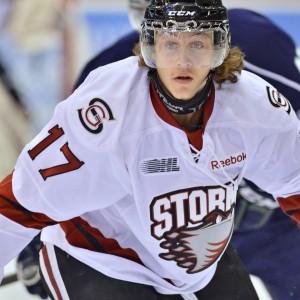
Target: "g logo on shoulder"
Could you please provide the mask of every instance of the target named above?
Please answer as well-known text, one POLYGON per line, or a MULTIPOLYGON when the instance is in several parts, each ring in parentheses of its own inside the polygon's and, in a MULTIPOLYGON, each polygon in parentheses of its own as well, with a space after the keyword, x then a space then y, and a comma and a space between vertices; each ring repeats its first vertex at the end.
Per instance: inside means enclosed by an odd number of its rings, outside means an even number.
POLYGON ((94 134, 96 134, 100 133, 103 129, 103 119, 111 120, 115 120, 112 112, 108 104, 103 100, 99 98, 94 98, 89 102, 89 106, 87 108, 81 109, 78 110, 78 113, 80 121, 84 127, 85 129, 94 134))
POLYGON ((273 106, 276 108, 281 108, 285 110, 289 115, 291 111, 291 105, 289 101, 273 87, 267 86, 267 92, 269 100, 272 106, 273 106))

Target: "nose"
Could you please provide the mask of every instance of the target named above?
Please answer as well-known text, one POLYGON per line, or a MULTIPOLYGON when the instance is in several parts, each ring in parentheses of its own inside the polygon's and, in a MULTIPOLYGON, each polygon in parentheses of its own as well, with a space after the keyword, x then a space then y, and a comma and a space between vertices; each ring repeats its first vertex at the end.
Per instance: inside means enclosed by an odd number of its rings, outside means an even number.
POLYGON ((192 66, 192 61, 190 55, 187 50, 188 49, 180 49, 178 52, 177 63, 177 67, 182 68, 191 68, 192 66))

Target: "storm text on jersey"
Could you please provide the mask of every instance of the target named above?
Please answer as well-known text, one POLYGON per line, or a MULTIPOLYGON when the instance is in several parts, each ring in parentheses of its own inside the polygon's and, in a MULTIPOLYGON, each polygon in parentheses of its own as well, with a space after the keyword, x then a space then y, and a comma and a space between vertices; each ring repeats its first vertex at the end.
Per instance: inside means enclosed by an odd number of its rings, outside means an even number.
POLYGON ((155 197, 152 202, 150 207, 150 211, 152 223, 151 228, 151 233, 154 238, 158 240, 162 240, 160 247, 168 252, 161 253, 160 257, 166 260, 175 261, 179 267, 188 269, 186 273, 194 273, 202 271, 212 265, 224 251, 230 239, 233 229, 234 210, 236 198, 236 192, 232 184, 228 184, 225 186, 214 186, 198 187, 174 191, 170 193, 155 197))

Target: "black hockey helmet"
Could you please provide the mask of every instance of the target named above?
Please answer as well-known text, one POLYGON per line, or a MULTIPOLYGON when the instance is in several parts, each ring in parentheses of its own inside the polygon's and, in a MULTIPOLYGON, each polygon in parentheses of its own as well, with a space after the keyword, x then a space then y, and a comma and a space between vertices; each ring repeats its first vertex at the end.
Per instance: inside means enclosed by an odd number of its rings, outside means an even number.
POLYGON ((221 0, 185 0, 181 1, 175 0, 151 0, 145 11, 144 19, 141 25, 141 46, 142 54, 147 65, 155 68, 156 65, 153 54, 156 36, 158 32, 180 33, 181 32, 193 32, 198 33, 211 32, 212 39, 212 46, 210 50, 213 51, 215 58, 210 68, 214 68, 222 64, 228 53, 230 42, 229 23, 227 9, 223 5, 221 0))
POLYGON ((223 5, 221 0, 186 0, 182 1, 174 0, 152 0, 146 9, 144 16, 145 20, 152 21, 165 22, 165 25, 169 20, 173 20, 177 22, 184 22, 188 21, 193 20, 197 22, 206 23, 211 22, 213 26, 223 26, 224 22, 228 24, 228 18, 227 9, 223 5))

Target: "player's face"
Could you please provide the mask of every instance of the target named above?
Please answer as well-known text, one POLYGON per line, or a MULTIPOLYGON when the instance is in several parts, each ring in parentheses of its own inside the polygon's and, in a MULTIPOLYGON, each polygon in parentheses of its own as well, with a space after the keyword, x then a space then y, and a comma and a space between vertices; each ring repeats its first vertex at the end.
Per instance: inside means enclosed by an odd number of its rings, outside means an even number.
POLYGON ((212 38, 207 34, 196 34, 192 32, 181 32, 183 33, 171 34, 162 34, 156 37, 155 48, 155 52, 156 66, 159 77, 166 90, 174 97, 180 100, 187 100, 192 98, 204 85, 209 72, 212 58, 211 45, 212 38))

